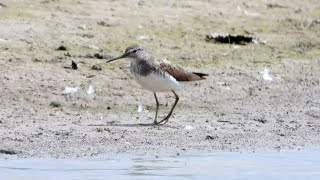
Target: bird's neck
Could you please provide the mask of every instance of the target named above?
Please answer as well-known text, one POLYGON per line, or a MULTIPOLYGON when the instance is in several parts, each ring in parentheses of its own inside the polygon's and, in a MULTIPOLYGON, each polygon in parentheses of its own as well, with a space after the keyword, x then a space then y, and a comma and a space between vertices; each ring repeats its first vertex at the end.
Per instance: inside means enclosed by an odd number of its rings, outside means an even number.
POLYGON ((132 65, 142 63, 140 62, 145 62, 150 60, 150 55, 148 53, 144 52, 141 52, 137 54, 136 57, 132 58, 130 58, 131 62, 132 65))

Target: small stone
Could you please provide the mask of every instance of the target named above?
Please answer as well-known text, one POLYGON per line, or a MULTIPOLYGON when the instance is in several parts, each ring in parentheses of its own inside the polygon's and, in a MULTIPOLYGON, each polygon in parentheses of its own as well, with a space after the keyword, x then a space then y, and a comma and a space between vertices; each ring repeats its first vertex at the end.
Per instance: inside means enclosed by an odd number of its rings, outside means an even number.
POLYGON ((37 58, 35 58, 31 61, 36 62, 41 62, 41 60, 37 58))
POLYGON ((73 56, 68 52, 67 51, 64 55, 68 57, 69 57, 73 56))
POLYGON ((102 26, 106 26, 108 24, 104 21, 98 21, 97 24, 102 26))
MULTIPOLYGON (((92 45, 85 45, 84 47, 91 49, 97 50, 101 50, 100 49, 98 46, 92 45)), ((92 38, 95 36, 91 35, 93 36, 88 35, 85 37, 92 38)))
POLYGON ((113 56, 109 54, 107 54, 95 53, 93 56, 98 59, 109 59, 113 58, 113 56))
POLYGON ((61 107, 61 103, 56 101, 52 101, 50 104, 51 107, 61 107))
POLYGON ((102 69, 103 68, 96 66, 98 65, 94 65, 90 68, 93 70, 101 71, 102 69))
POLYGON ((66 46, 61 45, 55 50, 62 51, 66 51, 67 50, 66 46))
POLYGON ((73 61, 72 62, 72 69, 77 70, 78 68, 77 64, 73 61))
POLYGON ((207 135, 205 139, 206 140, 212 140, 218 138, 213 136, 207 135))
POLYGON ((268 121, 262 117, 260 118, 254 118, 253 120, 264 124, 265 123, 269 122, 268 121))
POLYGON ((12 150, 8 150, 0 149, 0 154, 4 154, 13 155, 18 153, 12 150))
POLYGON ((100 133, 104 130, 101 128, 96 128, 96 131, 100 133))

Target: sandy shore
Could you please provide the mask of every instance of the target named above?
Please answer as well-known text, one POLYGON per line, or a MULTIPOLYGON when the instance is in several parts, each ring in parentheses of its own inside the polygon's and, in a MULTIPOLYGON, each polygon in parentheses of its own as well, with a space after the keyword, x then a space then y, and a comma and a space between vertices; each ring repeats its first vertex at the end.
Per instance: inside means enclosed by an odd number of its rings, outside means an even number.
MULTIPOLYGON (((3 1, 0 5, 0 129, 0 158, 41 157, 77 157, 124 153, 140 154, 177 153, 196 151, 238 151, 247 150, 320 147, 320 27, 319 6, 316 0, 263 2, 259 1, 238 1, 226 3, 219 1, 204 2, 192 0, 180 2, 160 3, 156 1, 95 1, 69 0, 63 1, 38 0, 34 1, 3 1), (134 81, 128 68, 129 62, 125 60, 110 64, 104 64, 105 60, 79 57, 86 54, 103 53, 113 56, 121 54, 127 46, 132 44, 139 44, 156 56, 167 59, 187 69, 211 74, 206 80, 190 83, 185 90, 178 92, 181 97, 173 116, 165 126, 156 127, 139 125, 153 122, 155 107, 153 94, 140 88, 134 81), (205 41, 206 35, 216 32, 251 35, 261 38, 267 44, 254 44, 240 45, 218 44, 205 41), (66 86, 79 88, 78 92, 67 95, 63 93, 66 86), (264 80, 261 73, 266 67, 269 71, 272 80, 264 80), (80 66, 77 70, 69 69, 72 60, 80 66), (95 89, 94 97, 86 93, 90 85, 95 89), (60 45, 66 46, 66 51, 56 50, 60 45), (91 70, 92 65, 97 65, 102 70, 91 70), (138 106, 143 106, 144 111, 138 112, 138 106)), ((161 105, 159 115, 164 118, 174 101, 172 93, 159 93, 159 100, 161 105)))

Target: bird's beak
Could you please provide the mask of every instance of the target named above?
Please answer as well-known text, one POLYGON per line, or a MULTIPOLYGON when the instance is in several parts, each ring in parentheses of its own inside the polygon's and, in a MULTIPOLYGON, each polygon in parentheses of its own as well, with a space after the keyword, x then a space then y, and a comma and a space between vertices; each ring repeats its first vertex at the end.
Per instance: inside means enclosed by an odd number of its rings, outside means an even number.
POLYGON ((112 62, 112 61, 124 58, 126 58, 128 54, 126 54, 126 53, 118 57, 108 60, 106 63, 112 62))

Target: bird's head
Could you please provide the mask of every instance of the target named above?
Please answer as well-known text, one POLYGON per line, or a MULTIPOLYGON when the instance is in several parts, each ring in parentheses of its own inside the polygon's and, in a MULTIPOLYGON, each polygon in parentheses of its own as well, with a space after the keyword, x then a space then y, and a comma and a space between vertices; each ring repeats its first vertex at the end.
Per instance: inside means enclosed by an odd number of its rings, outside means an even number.
POLYGON ((123 55, 119 56, 115 58, 113 58, 107 61, 107 63, 111 62, 118 59, 127 58, 136 58, 140 52, 144 51, 144 49, 136 45, 131 46, 127 47, 123 55))

